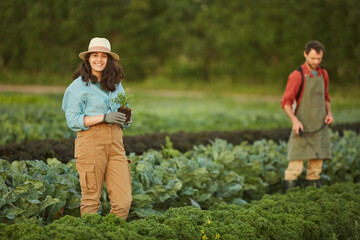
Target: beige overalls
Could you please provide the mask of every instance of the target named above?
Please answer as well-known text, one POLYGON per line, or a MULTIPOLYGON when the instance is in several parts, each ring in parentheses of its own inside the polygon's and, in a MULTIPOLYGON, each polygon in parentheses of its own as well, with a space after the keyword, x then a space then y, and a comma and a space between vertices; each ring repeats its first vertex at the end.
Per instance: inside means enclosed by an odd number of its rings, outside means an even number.
POLYGON ((123 131, 119 124, 113 124, 101 123, 90 127, 89 130, 81 131, 77 133, 77 137, 75 141, 75 148, 76 168, 79 174, 82 195, 80 209, 82 215, 89 213, 97 213, 100 205, 100 196, 104 181, 106 185, 110 199, 111 209, 110 213, 114 214, 119 217, 126 219, 129 211, 132 199, 131 190, 131 180, 129 163, 125 153, 123 142, 123 131))
POLYGON ((304 160, 308 160, 306 177, 306 180, 317 180, 320 178, 320 174, 322 170, 323 159, 330 159, 332 158, 331 154, 329 132, 328 126, 321 129, 324 124, 326 115, 325 96, 325 92, 323 76, 311 77, 305 74, 305 80, 303 96, 298 108, 296 115, 299 121, 303 124, 305 135, 311 145, 310 147, 303 137, 298 135, 292 130, 288 143, 288 157, 289 164, 285 172, 284 180, 296 180, 298 176, 302 174, 304 160), (318 130, 322 129, 314 134, 308 134, 305 132, 313 132, 318 130), (317 152, 319 157, 316 156, 314 150, 317 152))

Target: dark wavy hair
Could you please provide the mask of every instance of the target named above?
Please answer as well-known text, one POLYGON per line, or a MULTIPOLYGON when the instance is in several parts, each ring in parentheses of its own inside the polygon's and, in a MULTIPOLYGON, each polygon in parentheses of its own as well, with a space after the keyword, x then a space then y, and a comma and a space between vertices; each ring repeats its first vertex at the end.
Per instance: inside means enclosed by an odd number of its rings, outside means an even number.
MULTIPOLYGON (((102 79, 101 77, 100 84, 101 88, 107 91, 109 91, 114 92, 116 88, 116 85, 120 83, 121 81, 125 76, 124 72, 121 66, 118 65, 117 61, 115 61, 111 55, 107 54, 108 55, 107 64, 102 74, 102 79)), ((86 86, 90 82, 94 84, 96 84, 98 80, 96 76, 91 73, 91 67, 89 61, 90 53, 88 53, 85 57, 84 61, 82 63, 79 67, 75 72, 73 76, 73 80, 77 79, 80 75, 82 77, 82 81, 86 82, 86 86)))

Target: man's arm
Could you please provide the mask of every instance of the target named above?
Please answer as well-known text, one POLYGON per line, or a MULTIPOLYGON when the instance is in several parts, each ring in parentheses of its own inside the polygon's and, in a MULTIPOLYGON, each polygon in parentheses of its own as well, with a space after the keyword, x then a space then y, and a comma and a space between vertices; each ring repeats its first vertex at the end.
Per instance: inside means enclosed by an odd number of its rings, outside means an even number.
POLYGON ((330 103, 329 101, 325 101, 326 113, 327 113, 325 119, 325 124, 329 125, 330 124, 334 122, 333 116, 332 115, 330 103))
POLYGON ((283 108, 285 112, 288 116, 290 119, 292 123, 292 129, 295 133, 299 135, 299 130, 300 128, 303 132, 304 130, 302 123, 297 119, 297 118, 294 113, 293 114, 292 107, 289 105, 284 105, 284 108, 283 108))

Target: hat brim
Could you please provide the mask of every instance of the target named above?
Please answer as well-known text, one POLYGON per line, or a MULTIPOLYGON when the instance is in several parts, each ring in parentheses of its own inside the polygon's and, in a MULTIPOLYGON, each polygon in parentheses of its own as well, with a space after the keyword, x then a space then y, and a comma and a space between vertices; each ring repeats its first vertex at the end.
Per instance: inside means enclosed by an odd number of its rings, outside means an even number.
POLYGON ((118 55, 115 53, 107 51, 87 51, 79 53, 79 55, 80 59, 85 60, 85 58, 86 54, 94 52, 101 52, 106 53, 110 55, 117 61, 120 59, 118 55))

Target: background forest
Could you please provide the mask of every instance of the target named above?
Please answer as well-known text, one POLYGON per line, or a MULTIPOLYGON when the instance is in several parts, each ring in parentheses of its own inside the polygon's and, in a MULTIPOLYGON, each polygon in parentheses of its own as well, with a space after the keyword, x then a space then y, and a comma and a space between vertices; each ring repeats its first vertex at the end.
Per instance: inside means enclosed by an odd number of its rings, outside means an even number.
POLYGON ((124 67, 127 79, 134 83, 154 82, 163 87, 181 84, 189 88, 193 86, 206 86, 210 84, 228 87, 243 85, 254 86, 274 86, 279 90, 284 88, 288 74, 304 62, 303 47, 308 40, 316 39, 323 43, 327 51, 323 63, 329 72, 332 84, 343 87, 360 86, 360 2, 356 0, 251 0, 180 0, 64 0, 60 1, 42 0, 1 1, 0 32, 2 39, 0 46, 0 63, 1 83, 21 84, 69 85, 72 74, 81 62, 76 54, 87 49, 89 41, 94 36, 106 37, 112 42, 112 50, 118 53, 122 59, 120 63, 124 67))

